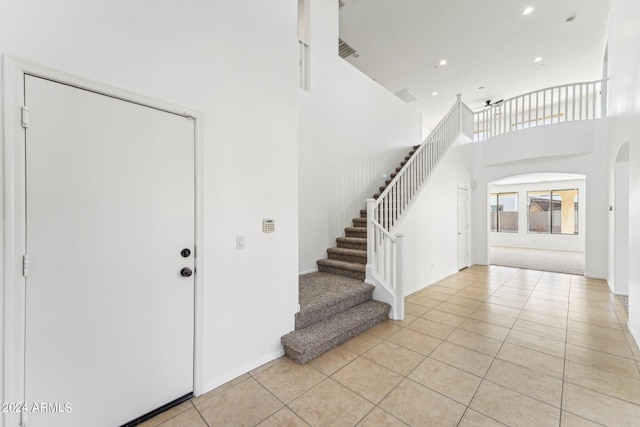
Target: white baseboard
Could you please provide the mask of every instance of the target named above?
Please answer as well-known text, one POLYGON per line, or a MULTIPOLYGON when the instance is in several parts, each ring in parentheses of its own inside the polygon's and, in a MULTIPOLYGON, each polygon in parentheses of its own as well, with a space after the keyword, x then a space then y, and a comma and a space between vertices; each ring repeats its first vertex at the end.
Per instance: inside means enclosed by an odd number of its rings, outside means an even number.
POLYGON ((319 271, 316 267, 316 269, 306 270, 308 271, 303 271, 299 272, 299 275, 303 275, 313 273, 315 273, 319 271))

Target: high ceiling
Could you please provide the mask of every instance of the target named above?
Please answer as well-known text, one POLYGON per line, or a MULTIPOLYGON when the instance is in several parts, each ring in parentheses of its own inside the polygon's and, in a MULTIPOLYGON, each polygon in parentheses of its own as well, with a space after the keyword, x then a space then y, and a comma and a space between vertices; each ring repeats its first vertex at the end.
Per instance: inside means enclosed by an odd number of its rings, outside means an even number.
POLYGON ((463 101, 475 111, 482 108, 486 101, 505 99, 534 90, 567 83, 596 80, 602 77, 609 0, 343 0, 340 12, 340 37, 358 52, 345 59, 393 93, 407 89, 418 98, 412 105, 422 113, 425 129, 433 128, 454 103, 456 94, 461 93, 463 101), (527 7, 534 8, 529 15, 522 14, 527 7), (444 58, 447 65, 439 65, 444 58))

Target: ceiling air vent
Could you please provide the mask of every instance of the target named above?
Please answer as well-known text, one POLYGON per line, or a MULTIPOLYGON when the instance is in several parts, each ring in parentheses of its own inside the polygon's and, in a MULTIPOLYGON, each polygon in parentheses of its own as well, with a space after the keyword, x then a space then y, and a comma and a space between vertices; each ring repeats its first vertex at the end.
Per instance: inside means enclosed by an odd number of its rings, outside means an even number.
POLYGON ((407 89, 403 89, 394 93, 395 95, 407 103, 409 103, 417 101, 418 99, 416 96, 407 89))
POLYGON ((342 58, 346 58, 356 53, 356 50, 348 44, 343 40, 339 38, 339 56, 342 58))

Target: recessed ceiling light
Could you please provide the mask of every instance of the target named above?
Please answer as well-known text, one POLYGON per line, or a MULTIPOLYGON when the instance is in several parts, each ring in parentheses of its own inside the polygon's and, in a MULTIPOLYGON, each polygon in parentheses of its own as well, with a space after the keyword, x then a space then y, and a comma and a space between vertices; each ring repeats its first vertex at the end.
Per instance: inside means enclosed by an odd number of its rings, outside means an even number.
POLYGON ((439 63, 439 65, 443 66, 447 64, 447 61, 444 59, 442 59, 439 63))
POLYGON ((524 9, 523 14, 523 15, 527 15, 531 14, 534 10, 533 7, 528 7, 524 9))
POLYGON ((534 61, 535 62, 537 63, 542 61, 543 58, 539 56, 535 58, 534 61))
POLYGON ((435 90, 433 93, 432 91, 432 96, 437 96, 438 94, 437 90, 436 92, 435 90))

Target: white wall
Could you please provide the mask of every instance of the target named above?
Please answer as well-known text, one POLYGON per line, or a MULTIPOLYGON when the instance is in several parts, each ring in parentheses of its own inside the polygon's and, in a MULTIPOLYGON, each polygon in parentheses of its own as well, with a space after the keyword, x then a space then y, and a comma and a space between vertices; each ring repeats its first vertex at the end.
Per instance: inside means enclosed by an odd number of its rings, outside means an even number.
POLYGON ((613 249, 610 254, 610 260, 612 257, 614 262, 609 274, 614 278, 609 283, 614 293, 628 295, 629 243, 629 144, 627 143, 622 147, 614 165, 614 177, 613 182, 614 186, 613 201, 613 226, 611 231, 613 240, 613 249))
POLYGON ((299 144, 299 272, 309 272, 317 269, 316 260, 327 256, 326 248, 336 246, 335 239, 344 235, 344 227, 351 226, 351 218, 359 216, 359 210, 365 208, 365 200, 373 195, 384 182, 381 174, 393 172, 412 146, 421 143, 421 117, 419 113, 338 56, 338 2, 325 0, 309 0, 309 35, 310 53, 309 92, 299 91, 300 116, 299 144))
POLYGON ((600 278, 607 278, 608 235, 606 226, 608 202, 608 173, 606 163, 601 160, 607 156, 605 145, 594 143, 604 138, 605 120, 593 120, 592 121, 572 122, 532 128, 500 136, 487 141, 465 145, 463 149, 465 159, 471 173, 471 179, 476 181, 477 187, 471 194, 471 222, 472 226, 471 239, 471 262, 477 264, 488 264, 488 214, 487 203, 488 197, 487 184, 498 179, 523 174, 546 172, 556 173, 578 173, 586 176, 585 203, 585 276, 600 278))
MULTIPOLYGON (((636 54, 640 39, 640 28, 637 24, 637 18, 640 14, 640 3, 635 0, 611 0, 608 28, 608 61, 610 81, 608 95, 609 113, 611 118, 608 122, 607 133, 604 139, 608 144, 609 180, 614 185, 615 162, 620 147, 624 142, 629 142, 629 242, 628 259, 637 262, 630 262, 628 267, 629 289, 629 328, 638 343, 640 340, 640 265, 637 261, 640 257, 640 57, 636 54)), ((614 205, 615 191, 610 188, 609 197, 610 204, 614 205)), ((613 223, 615 219, 612 211, 608 219, 613 223)), ((615 276, 614 272, 609 272, 610 277, 615 276)), ((613 244, 610 239, 609 244, 613 244)))
POLYGON ((422 191, 403 219, 396 232, 405 233, 405 294, 408 295, 458 271, 457 224, 458 214, 458 188, 470 189, 470 177, 460 153, 460 145, 453 145, 437 165, 422 191))
POLYGON ((585 180, 567 180, 563 181, 544 182, 508 185, 489 185, 488 193, 518 192, 518 232, 489 232, 489 246, 503 246, 567 251, 584 252, 585 242, 585 209, 587 194, 585 190, 585 180), (543 190, 562 190, 564 189, 578 189, 578 202, 579 206, 578 217, 578 235, 538 233, 528 233, 528 217, 527 192, 543 190))
POLYGON ((74 0, 46 1, 3 0, 0 4, 0 53, 9 54, 63 71, 204 112, 204 132, 204 250, 198 253, 205 272, 204 307, 204 372, 201 380, 207 390, 282 354, 279 337, 293 329, 297 300, 298 191, 297 108, 297 4, 292 1, 205 2, 192 0, 177 2, 150 0, 126 1, 74 0), (276 232, 268 235, 261 232, 261 218, 275 218, 276 232), (246 235, 246 250, 236 250, 236 234, 246 235))

